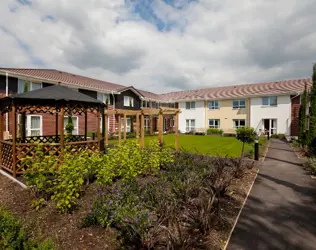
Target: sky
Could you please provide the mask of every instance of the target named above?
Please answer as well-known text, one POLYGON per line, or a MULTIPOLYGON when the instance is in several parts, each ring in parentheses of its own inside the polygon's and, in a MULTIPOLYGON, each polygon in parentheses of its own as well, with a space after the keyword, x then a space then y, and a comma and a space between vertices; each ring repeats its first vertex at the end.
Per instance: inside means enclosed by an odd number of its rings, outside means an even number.
POLYGON ((312 76, 312 64, 316 61, 316 0, 161 0, 0 0, 0 67, 45 68, 52 68, 91 77, 158 93, 191 89, 289 79, 312 76))

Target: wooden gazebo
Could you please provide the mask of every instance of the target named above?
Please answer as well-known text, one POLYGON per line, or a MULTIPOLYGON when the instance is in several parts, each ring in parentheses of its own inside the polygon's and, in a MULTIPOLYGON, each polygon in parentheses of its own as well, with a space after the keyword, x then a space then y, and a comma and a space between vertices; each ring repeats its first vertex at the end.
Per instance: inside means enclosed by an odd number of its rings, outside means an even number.
POLYGON ((43 143, 43 147, 46 152, 55 151, 56 155, 60 155, 65 146, 69 147, 74 151, 78 151, 84 149, 99 150, 104 148, 104 139, 100 132, 100 118, 102 113, 102 134, 104 135, 105 125, 104 111, 105 105, 101 102, 80 92, 58 85, 52 86, 20 94, 13 95, 0 99, 0 164, 1 168, 11 173, 15 176, 23 173, 24 169, 20 161, 28 155, 31 156, 35 154, 38 143, 43 143), (20 119, 25 121, 26 114, 37 114, 47 114, 54 115, 56 123, 55 135, 26 136, 26 128, 21 128, 19 139, 17 136, 17 115, 20 115, 20 119), (83 135, 75 135, 67 136, 66 141, 64 135, 64 116, 68 114, 79 115, 84 115, 85 119, 85 129, 83 135), (94 113, 97 117, 98 124, 97 127, 97 138, 94 140, 88 140, 87 135, 87 113, 94 113), (11 113, 12 133, 12 139, 4 140, 3 136, 4 132, 3 125, 3 114, 7 112, 11 113))

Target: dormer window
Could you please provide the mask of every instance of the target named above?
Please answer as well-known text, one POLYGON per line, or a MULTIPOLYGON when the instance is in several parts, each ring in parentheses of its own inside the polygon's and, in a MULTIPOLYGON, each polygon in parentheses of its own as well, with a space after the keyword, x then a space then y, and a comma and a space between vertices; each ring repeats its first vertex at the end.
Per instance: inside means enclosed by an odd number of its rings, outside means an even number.
POLYGON ((124 106, 127 107, 134 107, 134 98, 129 96, 124 96, 124 106))

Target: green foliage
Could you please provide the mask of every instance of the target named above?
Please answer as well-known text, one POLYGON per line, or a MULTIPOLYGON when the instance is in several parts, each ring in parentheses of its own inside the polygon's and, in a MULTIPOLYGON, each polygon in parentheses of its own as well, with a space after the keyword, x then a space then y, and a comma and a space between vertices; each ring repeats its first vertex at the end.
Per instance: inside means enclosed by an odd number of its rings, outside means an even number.
POLYGON ((254 142, 256 138, 257 135, 254 129, 250 127, 241 127, 237 129, 236 130, 236 135, 237 139, 243 143, 242 149, 241 156, 243 156, 244 150, 244 144, 247 143, 249 144, 254 142))
POLYGON ((305 87, 304 92, 301 99, 301 104, 299 112, 299 141, 301 145, 307 145, 308 143, 306 133, 306 118, 307 100, 307 86, 305 83, 305 87))
POLYGON ((141 149, 139 144, 134 141, 127 141, 116 147, 109 148, 107 152, 103 157, 102 163, 99 170, 97 174, 97 181, 102 184, 111 184, 114 179, 118 177, 122 178, 123 181, 128 180, 135 177, 140 174, 149 173, 157 173, 160 168, 173 161, 173 155, 172 151, 167 148, 160 148, 158 141, 151 141, 149 145, 145 149, 141 149))
POLYGON ((88 151, 84 151, 74 154, 66 150, 62 152, 61 165, 53 151, 48 154, 43 150, 43 145, 39 144, 37 148, 35 157, 31 157, 29 156, 23 159, 23 163, 27 168, 24 175, 27 181, 27 184, 35 191, 37 198, 33 203, 33 205, 37 211, 40 207, 45 205, 48 200, 53 200, 56 204, 57 208, 62 212, 66 212, 74 209, 77 203, 77 200, 83 191, 83 184, 94 178, 96 169, 101 160, 99 156, 88 151))
POLYGON ((214 128, 210 128, 207 130, 207 134, 209 135, 214 134, 222 135, 223 134, 223 130, 222 129, 214 128))
POLYGON ((51 239, 47 239, 42 242, 38 242, 30 239, 26 232, 23 228, 21 222, 5 209, 0 207, 0 249, 17 250, 33 250, 37 249, 48 250, 54 249, 51 239))
POLYGON ((72 117, 72 113, 69 113, 68 118, 68 122, 65 128, 66 131, 68 135, 72 135, 72 134, 74 127, 72 117))
POLYGON ((310 173, 310 174, 315 175, 316 175, 316 158, 314 157, 310 157, 312 158, 308 158, 308 159, 304 166, 310 173))
POLYGON ((316 135, 316 62, 313 66, 313 74, 312 79, 313 83, 310 94, 310 116, 309 123, 310 121, 309 128, 309 141, 311 145, 311 147, 314 147, 316 135))
POLYGON ((278 134, 275 134, 271 135, 271 138, 274 138, 282 140, 286 139, 285 134, 280 134, 282 133, 278 134))

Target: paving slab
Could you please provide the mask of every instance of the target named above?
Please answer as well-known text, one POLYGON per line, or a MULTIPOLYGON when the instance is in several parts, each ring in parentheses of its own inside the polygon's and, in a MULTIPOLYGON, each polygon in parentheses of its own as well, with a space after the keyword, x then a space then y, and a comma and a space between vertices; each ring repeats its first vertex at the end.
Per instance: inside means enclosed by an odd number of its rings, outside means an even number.
POLYGON ((297 157, 288 143, 277 139, 272 139, 265 160, 260 168, 257 178, 249 195, 240 217, 234 230, 229 243, 226 249, 233 250, 245 249, 253 250, 257 249, 261 250, 272 249, 316 249, 316 180, 311 178, 308 174, 302 167, 303 160, 297 158, 297 157))

